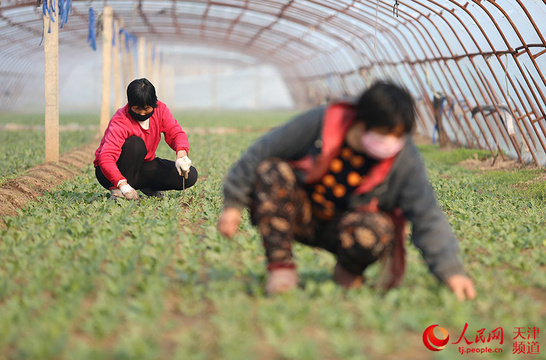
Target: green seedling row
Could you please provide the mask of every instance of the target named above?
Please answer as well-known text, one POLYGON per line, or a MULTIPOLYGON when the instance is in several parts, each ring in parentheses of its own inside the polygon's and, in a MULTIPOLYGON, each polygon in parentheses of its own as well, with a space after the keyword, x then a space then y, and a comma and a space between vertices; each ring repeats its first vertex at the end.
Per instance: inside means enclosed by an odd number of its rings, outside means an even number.
MULTIPOLYGON (((45 135, 44 131, 30 130, 24 131, 0 131, 0 172, 0 185, 10 179, 21 175, 26 170, 32 167, 44 163, 45 159, 45 135)), ((69 151, 88 143, 97 135, 92 131, 75 131, 71 132, 59 132, 59 152, 61 156, 69 151)))
MULTIPOLYGON (((460 242, 461 254, 469 275, 474 279, 479 294, 476 301, 461 303, 429 273, 416 248, 409 244, 407 274, 401 286, 383 295, 372 287, 379 269, 375 264, 367 272, 367 287, 345 292, 330 279, 335 259, 325 252, 295 244, 294 249, 302 282, 302 288, 281 296, 269 297, 264 294, 265 266, 260 237, 249 222, 247 212, 238 233, 232 240, 220 236, 215 225, 222 206, 222 186, 225 174, 244 149, 261 134, 257 131, 228 134, 189 134, 191 146, 190 157, 200 173, 199 183, 185 192, 168 192, 164 200, 143 197, 142 202, 113 202, 96 181, 91 164, 75 177, 18 212, 17 216, 5 218, 8 227, 0 230, 0 359, 388 359, 509 359, 544 358, 544 353, 534 356, 512 355, 514 327, 544 327, 546 316, 544 301, 546 290, 546 192, 543 169, 496 172, 473 171, 456 165, 462 159, 485 155, 474 151, 445 153, 433 147, 422 148, 430 177, 440 203, 460 242), (423 329, 435 323, 449 330, 450 342, 455 342, 466 324, 469 341, 484 327, 486 335, 499 326, 504 328, 503 355, 461 355, 452 343, 440 352, 427 351, 422 342, 423 329)), ((163 145, 157 155, 173 159, 174 153, 163 145)), ((210 115, 200 122, 213 124, 210 115)), ((225 126, 217 114, 217 126, 225 126)), ((489 347, 496 347, 499 341, 490 341, 489 347)), ((277 124, 287 119, 278 116, 277 124)))

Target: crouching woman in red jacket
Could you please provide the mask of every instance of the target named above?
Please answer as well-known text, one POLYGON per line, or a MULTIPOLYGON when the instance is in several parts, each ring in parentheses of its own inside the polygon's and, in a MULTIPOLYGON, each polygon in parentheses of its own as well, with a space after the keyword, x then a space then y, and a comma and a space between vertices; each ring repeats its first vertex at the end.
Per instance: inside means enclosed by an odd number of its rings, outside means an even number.
POLYGON ((189 142, 186 134, 166 105, 157 99, 155 88, 146 78, 133 80, 128 86, 127 91, 128 104, 117 110, 110 121, 98 148, 95 153, 94 167, 97 179, 103 187, 110 190, 112 199, 116 200, 122 198, 136 201, 140 198, 137 190, 142 191, 146 196, 163 197, 162 190, 183 190, 192 186, 197 182, 198 173, 188 156, 189 150, 189 142), (176 152, 176 162, 156 157, 156 152, 162 133, 164 134, 166 143, 176 152))

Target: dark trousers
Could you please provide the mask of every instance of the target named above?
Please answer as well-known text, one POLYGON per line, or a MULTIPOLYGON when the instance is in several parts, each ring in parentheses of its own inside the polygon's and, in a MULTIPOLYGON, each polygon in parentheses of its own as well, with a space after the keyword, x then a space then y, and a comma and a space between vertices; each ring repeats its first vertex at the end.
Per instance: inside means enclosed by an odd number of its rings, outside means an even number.
MULTIPOLYGON (((184 179, 178 172, 173 161, 157 158, 148 162, 143 162, 147 152, 144 141, 140 138, 136 136, 132 136, 127 139, 122 147, 122 151, 117 163, 119 170, 133 188, 138 189, 148 188, 154 190, 182 190, 191 187, 196 183, 198 176, 197 170, 191 165, 188 179, 184 179)), ((99 165, 95 169, 97 179, 102 186, 107 189, 115 188, 118 184, 112 184, 104 175, 99 165)))
POLYGON ((258 227, 263 239, 269 269, 286 267, 291 268, 295 267, 292 251, 292 241, 294 240, 307 245, 322 248, 334 254, 341 265, 351 273, 361 274, 365 268, 390 251, 395 237, 393 221, 388 214, 381 212, 339 212, 330 220, 322 220, 314 216, 311 202, 305 189, 298 183, 293 169, 288 163, 277 159, 268 159, 258 166, 254 201, 251 207, 252 220, 258 227))

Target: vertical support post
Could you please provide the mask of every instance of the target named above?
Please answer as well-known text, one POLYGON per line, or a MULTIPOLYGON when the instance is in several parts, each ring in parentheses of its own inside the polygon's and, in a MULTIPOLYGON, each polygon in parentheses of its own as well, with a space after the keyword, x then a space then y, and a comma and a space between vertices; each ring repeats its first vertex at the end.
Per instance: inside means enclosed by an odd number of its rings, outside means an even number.
POLYGON ((58 10, 53 6, 58 2, 50 0, 43 0, 47 2, 47 6, 53 10, 49 13, 50 17, 43 15, 45 68, 45 79, 44 77, 45 87, 45 162, 59 162, 59 76, 58 31, 58 10))
POLYGON ((160 74, 161 78, 160 82, 162 87, 162 97, 168 105, 171 109, 175 106, 174 103, 175 99, 174 92, 174 72, 172 66, 169 64, 162 63, 160 69, 160 74))
MULTIPOLYGON (((122 100, 125 93, 125 87, 129 83, 129 79, 131 76, 129 72, 130 71, 129 62, 129 54, 127 50, 127 39, 124 32, 119 33, 119 34, 119 47, 121 55, 121 78, 122 96, 122 100)), ((121 30, 125 25, 125 21, 121 17, 119 20, 119 26, 121 30)))
POLYGON ((138 77, 141 78, 146 77, 145 51, 146 53, 146 41, 145 37, 140 37, 138 40, 138 77))
POLYGON ((135 55, 136 57, 135 50, 137 50, 133 47, 128 50, 129 74, 128 80, 125 85, 126 85, 130 82, 138 77, 138 74, 136 73, 135 66, 135 55))
POLYGON ((110 116, 110 107, 111 85, 112 37, 113 36, 112 32, 113 10, 112 6, 105 6, 103 12, 103 48, 102 61, 103 61, 102 74, 101 109, 100 124, 100 130, 102 134, 107 127, 110 116))
POLYGON ((170 95, 168 92, 166 78, 167 80, 167 74, 166 72, 167 66, 163 63, 160 69, 160 82, 163 88, 163 92, 162 90, 163 95, 162 97, 165 101, 161 100, 164 102, 170 107, 171 107, 170 100, 170 95))
POLYGON ((170 87, 169 85, 171 99, 171 103, 174 103, 176 99, 176 75, 175 66, 171 64, 170 67, 170 87))
POLYGON ((155 57, 153 63, 153 68, 151 78, 152 76, 154 87, 155 85, 156 89, 160 89, 163 85, 161 82, 160 72, 161 62, 160 49, 156 45, 155 50, 155 57))
POLYGON ((121 42, 121 38, 119 34, 120 24, 120 20, 115 20, 114 25, 114 34, 115 42, 113 50, 113 69, 114 91, 114 108, 117 109, 121 108, 123 106, 122 101, 121 78, 122 80, 121 66, 120 51, 123 46, 121 42))
POLYGON ((153 55, 153 47, 151 42, 148 42, 147 46, 146 61, 146 68, 145 77, 147 77, 153 84, 155 80, 153 77, 153 72, 152 74, 153 68, 153 60, 154 62, 153 55))
POLYGON ((175 69, 173 65, 169 64, 166 68, 166 72, 167 76, 165 86, 168 92, 169 106, 171 107, 175 107, 174 103, 176 98, 175 93, 175 69))
MULTIPOLYGON (((127 49, 126 41, 127 41, 125 33, 126 32, 122 32, 119 37, 120 39, 120 45, 122 61, 122 89, 126 87, 132 79, 133 74, 129 59, 130 54, 127 49)), ((124 24, 124 20, 120 18, 120 27, 123 28, 124 24)), ((125 92, 126 91, 122 90, 122 95, 124 96, 125 92)))

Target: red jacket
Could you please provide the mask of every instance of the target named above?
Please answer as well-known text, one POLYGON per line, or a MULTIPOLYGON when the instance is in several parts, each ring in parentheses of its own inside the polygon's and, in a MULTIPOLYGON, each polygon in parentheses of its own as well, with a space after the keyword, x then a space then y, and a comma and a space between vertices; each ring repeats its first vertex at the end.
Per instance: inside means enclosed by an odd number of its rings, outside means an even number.
POLYGON ((143 139, 145 143, 147 151, 144 161, 146 162, 155 159, 158 145, 161 138, 161 133, 165 133, 165 141, 174 151, 185 150, 189 153, 189 144, 187 136, 185 132, 164 103, 157 101, 158 107, 154 109, 154 114, 149 118, 149 130, 143 129, 138 122, 131 117, 128 112, 129 108, 128 104, 122 108, 118 109, 110 121, 98 148, 95 153, 94 167, 99 166, 107 179, 116 187, 120 180, 125 179, 119 170, 116 163, 119 158, 121 153, 121 149, 127 138, 133 136, 137 136, 143 139))

